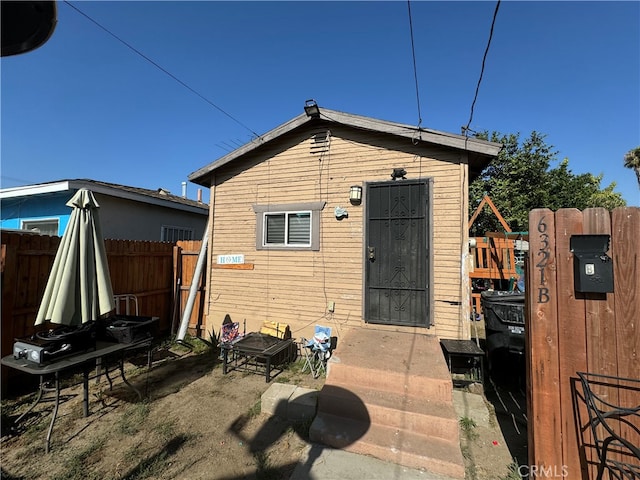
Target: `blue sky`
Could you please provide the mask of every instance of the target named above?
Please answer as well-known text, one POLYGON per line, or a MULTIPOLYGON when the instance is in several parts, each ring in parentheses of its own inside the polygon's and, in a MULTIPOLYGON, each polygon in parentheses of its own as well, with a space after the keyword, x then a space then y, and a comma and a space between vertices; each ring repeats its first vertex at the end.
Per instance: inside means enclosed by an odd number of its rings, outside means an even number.
MULTIPOLYGON (((239 121, 232 120, 109 35, 64 2, 58 1, 58 24, 49 42, 33 52, 1 59, 1 184, 3 188, 69 178, 87 178, 153 189, 162 187, 180 195, 182 181, 191 173, 251 139, 252 132, 262 134, 301 113, 306 99, 314 98, 322 107, 415 125, 418 119, 407 2, 125 2, 71 2, 79 9, 239 121)), ((603 187, 614 181, 629 205, 640 206, 640 192, 633 172, 623 167, 623 153, 640 145, 640 2, 529 2, 502 1, 470 129, 528 134, 533 130, 546 134, 547 143, 556 147, 558 162, 567 156, 574 173, 604 174, 603 187)), ((457 133, 467 123, 496 2, 444 2, 411 1, 422 127, 457 133)), ((195 199, 197 186, 189 183, 188 196, 195 199)))

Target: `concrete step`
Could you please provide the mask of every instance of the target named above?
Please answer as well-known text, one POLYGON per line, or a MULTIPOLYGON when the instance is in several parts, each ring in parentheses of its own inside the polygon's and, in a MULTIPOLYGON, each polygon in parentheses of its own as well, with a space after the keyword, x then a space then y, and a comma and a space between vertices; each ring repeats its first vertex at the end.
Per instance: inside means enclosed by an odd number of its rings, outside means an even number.
POLYGON ((318 411, 336 416, 387 426, 419 433, 458 442, 459 432, 457 416, 452 403, 433 401, 427 398, 418 398, 398 393, 371 389, 363 387, 352 387, 348 388, 326 383, 318 395, 318 411))
MULTIPOLYGON (((393 393, 397 393, 411 397, 427 398, 435 402, 452 402, 453 387, 449 371, 445 370, 445 375, 426 375, 422 373, 416 374, 404 371, 382 371, 375 367, 366 364, 350 364, 334 362, 330 364, 327 380, 333 384, 345 386, 348 390, 354 386, 365 386, 371 389, 393 393)), ((444 365, 444 359, 440 362, 444 365)), ((430 361, 425 358, 425 362, 430 361)))
POLYGON ((464 463, 457 439, 452 441, 432 437, 391 427, 338 417, 320 411, 313 422, 310 429, 310 440, 355 453, 367 455, 408 467, 422 469, 455 478, 464 478, 464 463))

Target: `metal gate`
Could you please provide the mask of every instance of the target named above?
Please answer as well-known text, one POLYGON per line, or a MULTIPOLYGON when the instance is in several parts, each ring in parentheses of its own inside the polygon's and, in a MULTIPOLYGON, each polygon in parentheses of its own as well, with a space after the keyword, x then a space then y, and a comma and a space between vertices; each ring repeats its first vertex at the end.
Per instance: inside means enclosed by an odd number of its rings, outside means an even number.
POLYGON ((429 316, 430 279, 429 250, 430 229, 429 218, 429 181, 423 179, 373 183, 367 184, 366 209, 366 232, 365 321, 371 323, 429 327, 431 322, 429 316))

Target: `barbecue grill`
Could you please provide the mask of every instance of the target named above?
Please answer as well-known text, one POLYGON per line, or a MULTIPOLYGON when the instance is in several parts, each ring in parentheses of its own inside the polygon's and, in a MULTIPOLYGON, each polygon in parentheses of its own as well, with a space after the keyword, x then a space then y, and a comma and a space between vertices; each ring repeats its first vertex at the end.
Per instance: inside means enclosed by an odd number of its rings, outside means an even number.
POLYGON ((16 339, 13 348, 13 355, 15 359, 25 359, 36 364, 41 365, 52 362, 70 355, 87 351, 95 350, 97 333, 96 322, 88 322, 77 327, 61 326, 37 333, 25 338, 16 339))

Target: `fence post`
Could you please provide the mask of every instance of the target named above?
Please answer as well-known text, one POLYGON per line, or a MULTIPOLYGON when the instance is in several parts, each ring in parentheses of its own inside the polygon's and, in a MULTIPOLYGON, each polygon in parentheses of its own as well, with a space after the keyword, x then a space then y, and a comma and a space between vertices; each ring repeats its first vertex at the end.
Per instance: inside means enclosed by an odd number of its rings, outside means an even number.
POLYGON ((555 232, 555 215, 550 209, 535 209, 529 213, 529 268, 527 272, 530 298, 527 317, 528 321, 525 330, 528 336, 528 352, 530 369, 528 373, 528 410, 529 426, 528 430, 529 462, 532 467, 562 468, 562 452, 561 419, 558 407, 560 403, 557 310, 556 249, 555 232))

